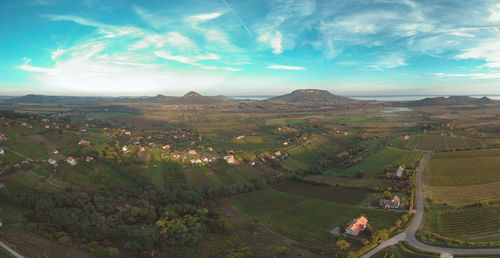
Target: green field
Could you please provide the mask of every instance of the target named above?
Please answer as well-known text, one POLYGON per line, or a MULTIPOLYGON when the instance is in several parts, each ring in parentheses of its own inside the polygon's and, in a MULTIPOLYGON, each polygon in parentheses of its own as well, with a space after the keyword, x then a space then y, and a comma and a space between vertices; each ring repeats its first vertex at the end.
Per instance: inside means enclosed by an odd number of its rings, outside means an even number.
POLYGON ((464 151, 440 153, 435 154, 431 157, 429 169, 429 182, 430 186, 447 186, 451 187, 468 186, 491 183, 500 181, 500 175, 499 171, 500 163, 500 149, 488 149, 486 150, 464 151))
POLYGON ((2 144, 9 148, 6 152, 11 150, 19 153, 32 159, 47 159, 48 155, 47 151, 39 144, 32 141, 27 137, 23 135, 17 134, 8 134, 9 139, 2 144))
POLYGON ((291 181, 279 184, 272 187, 279 191, 297 195, 307 197, 315 198, 327 201, 349 204, 356 205, 360 204, 362 202, 369 196, 371 192, 366 189, 358 189, 342 187, 324 186, 317 186, 309 184, 296 182, 291 181))
POLYGON ((390 227, 401 214, 397 213, 363 208, 351 205, 331 202, 287 193, 269 187, 263 190, 239 195, 229 198, 232 203, 240 210, 248 214, 274 231, 282 234, 290 238, 309 246, 317 246, 321 247, 331 241, 331 237, 328 232, 332 229, 338 226, 342 226, 348 221, 361 215, 366 215, 374 229, 378 230, 390 227))
POLYGON ((383 174, 386 169, 390 171, 395 170, 399 165, 404 165, 408 168, 416 167, 423 155, 422 153, 413 151, 403 150, 391 147, 387 147, 379 151, 378 151, 367 157, 362 159, 359 163, 345 169, 333 169, 329 174, 342 177, 354 177, 357 172, 361 171, 365 172, 365 177, 375 178, 383 174))
POLYGON ((432 253, 421 250, 418 249, 410 245, 406 242, 399 242, 398 244, 384 248, 384 249, 373 256, 375 258, 396 258, 403 257, 414 258, 435 257, 440 257, 440 253, 432 253))
POLYGON ((462 137, 456 137, 437 135, 425 135, 420 137, 420 141, 418 143, 416 147, 421 150, 433 151, 452 150, 475 149, 483 147, 483 145, 480 140, 474 138, 462 137))
POLYGON ((466 208, 449 211, 443 211, 438 213, 437 220, 441 234, 448 236, 463 238, 467 238, 473 236, 494 235, 500 233, 500 206, 466 208))

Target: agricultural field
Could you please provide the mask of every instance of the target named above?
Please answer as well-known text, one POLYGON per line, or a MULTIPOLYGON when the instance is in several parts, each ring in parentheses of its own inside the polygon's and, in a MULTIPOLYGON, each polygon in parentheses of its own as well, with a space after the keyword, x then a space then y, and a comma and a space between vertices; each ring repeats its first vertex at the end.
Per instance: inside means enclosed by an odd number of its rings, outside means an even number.
POLYGON ((362 208, 351 205, 338 203, 282 192, 270 187, 258 191, 239 195, 229 198, 232 203, 240 210, 248 214, 274 231, 282 234, 307 246, 314 246, 323 247, 332 239, 328 232, 338 226, 342 226, 350 220, 363 214, 366 215, 375 230, 383 229, 389 227, 399 218, 401 214, 392 212, 362 208))
POLYGON ((394 258, 398 257, 417 258, 436 257, 440 257, 440 253, 433 253, 417 249, 406 242, 399 242, 398 244, 384 248, 384 249, 371 257, 378 258, 394 258))
POLYGON ((297 195, 305 197, 316 198, 322 200, 341 203, 354 205, 358 205, 362 202, 369 196, 371 192, 366 189, 358 189, 342 187, 326 186, 318 186, 309 184, 290 181, 273 186, 277 190, 283 192, 297 195))
POLYGON ((431 151, 456 150, 472 149, 476 149, 484 147, 484 145, 481 140, 473 138, 467 137, 459 137, 436 135, 425 135, 421 136, 416 148, 420 150, 431 151))
POLYGON ((358 172, 362 171, 365 173, 365 177, 374 178, 381 176, 384 172, 386 170, 391 172, 401 165, 403 165, 409 168, 415 168, 418 164, 423 155, 422 153, 414 151, 403 150, 391 147, 387 147, 378 151, 377 151, 371 155, 367 155, 367 157, 362 157, 361 161, 350 167, 343 169, 333 169, 327 172, 330 175, 340 177, 354 177, 358 172))
POLYGON ((463 151, 441 153, 437 153, 432 156, 428 168, 428 182, 431 187, 456 187, 486 184, 500 181, 500 173, 498 173, 498 168, 500 165, 500 149, 487 149, 485 150, 463 151))
POLYGON ((500 205, 494 205, 496 206, 484 207, 464 208, 455 210, 438 212, 437 221, 439 227, 439 231, 442 235, 455 238, 466 239, 480 241, 484 238, 492 239, 490 237, 495 237, 496 239, 500 239, 500 205))

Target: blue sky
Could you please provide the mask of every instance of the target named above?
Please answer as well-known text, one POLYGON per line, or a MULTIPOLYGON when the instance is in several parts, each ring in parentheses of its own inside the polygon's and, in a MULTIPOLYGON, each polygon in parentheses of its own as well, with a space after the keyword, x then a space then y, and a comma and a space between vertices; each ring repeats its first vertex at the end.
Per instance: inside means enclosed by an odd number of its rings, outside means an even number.
POLYGON ((249 1, 231 0, 143 1, 93 0, 1 0, 0 5, 0 95, 18 95, 31 93, 58 95, 181 95, 192 89, 206 95, 252 95, 281 94, 300 88, 318 88, 344 95, 435 94, 500 94, 500 1, 488 1, 444 0, 440 1, 392 0, 329 1, 311 0, 255 0, 249 1))

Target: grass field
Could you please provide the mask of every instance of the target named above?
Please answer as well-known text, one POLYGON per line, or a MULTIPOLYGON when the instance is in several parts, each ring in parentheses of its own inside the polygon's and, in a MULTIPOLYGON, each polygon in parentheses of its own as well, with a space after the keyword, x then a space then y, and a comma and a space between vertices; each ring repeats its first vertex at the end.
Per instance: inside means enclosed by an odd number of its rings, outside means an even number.
POLYGON ((9 134, 9 140, 4 142, 3 144, 10 149, 6 151, 12 150, 17 152, 32 159, 47 159, 48 155, 47 151, 39 144, 32 141, 25 136, 18 134, 9 134))
POLYGON ((297 195, 307 197, 315 198, 327 201, 342 203, 348 204, 357 205, 364 201, 368 196, 371 192, 366 189, 358 189, 341 187, 325 186, 317 186, 309 184, 297 182, 286 182, 272 187, 279 191, 297 195))
POLYGON ((338 226, 342 226, 350 220, 361 215, 366 215, 374 229, 378 230, 389 227, 399 218, 400 214, 391 212, 361 208, 356 206, 331 202, 282 192, 270 187, 263 190, 239 195, 230 198, 230 201, 240 210, 261 222, 272 230, 304 244, 308 246, 317 246, 321 247, 328 243, 331 238, 328 232, 332 229, 338 226))
POLYGON ((477 207, 460 209, 456 210, 438 212, 437 221, 439 228, 439 232, 445 236, 462 238, 466 238, 470 239, 474 237, 479 241, 481 236, 496 236, 500 239, 500 205, 488 207, 477 207))
POLYGON ((410 245, 406 242, 399 242, 398 244, 384 248, 384 249, 373 256, 375 258, 395 258, 404 257, 413 258, 436 257, 440 257, 440 253, 432 253, 416 249, 416 248, 410 245))
POLYGON ((416 167, 423 155, 423 154, 419 152, 397 149, 398 148, 387 147, 363 159, 359 163, 345 169, 333 169, 329 174, 342 177, 354 177, 358 171, 365 171, 365 177, 374 178, 382 175, 385 169, 391 170, 395 170, 398 166, 403 165, 407 167, 416 167))
POLYGON ((491 183, 500 181, 500 175, 499 171, 500 163, 500 149, 490 149, 486 150, 464 151, 455 152, 439 153, 435 154, 431 157, 429 169, 429 182, 430 186, 448 186, 452 187, 467 186, 491 183))
POLYGON ((416 147, 421 150, 434 151, 450 150, 459 149, 474 149, 484 147, 480 140, 472 138, 464 137, 455 137, 436 135, 425 135, 421 136, 417 146, 416 147))

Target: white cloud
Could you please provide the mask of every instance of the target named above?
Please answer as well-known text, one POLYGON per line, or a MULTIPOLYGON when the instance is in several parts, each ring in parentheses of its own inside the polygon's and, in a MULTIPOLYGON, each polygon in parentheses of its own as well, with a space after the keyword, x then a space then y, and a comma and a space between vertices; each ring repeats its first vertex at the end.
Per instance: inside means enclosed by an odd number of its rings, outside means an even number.
POLYGON ((480 79, 500 79, 500 72, 492 72, 488 73, 477 73, 457 74, 451 74, 441 73, 437 73, 434 75, 441 77, 461 78, 480 79))
POLYGON ((151 34, 147 35, 142 39, 136 42, 131 46, 129 48, 130 50, 134 50, 146 48, 152 46, 156 48, 161 48, 167 45, 175 47, 181 49, 191 48, 195 48, 196 46, 190 39, 184 36, 178 32, 170 32, 165 35, 157 34, 151 34))
POLYGON ((404 57, 399 55, 388 55, 379 59, 379 60, 372 64, 368 65, 369 68, 376 69, 383 69, 387 68, 390 69, 403 66, 406 66, 407 64, 404 57))
POLYGON ((190 22, 196 23, 203 22, 215 19, 222 15, 223 14, 219 12, 216 12, 212 13, 208 13, 191 16, 190 16, 186 19, 190 22))
POLYGON ((157 29, 167 28, 172 22, 167 17, 153 14, 137 6, 133 6, 133 11, 139 16, 142 21, 154 28, 157 29))
POLYGON ((274 34, 274 35, 270 33, 265 33, 261 35, 258 39, 260 41, 261 41, 265 43, 269 43, 270 47, 274 50, 272 52, 275 54, 279 54, 283 53, 283 48, 282 43, 283 35, 278 31, 277 30, 274 34))
POLYGON ((304 67, 296 66, 278 65, 271 65, 266 68, 272 69, 289 70, 308 70, 304 67))
POLYGON ((496 37, 490 38, 482 41, 472 48, 467 49, 461 54, 456 56, 457 58, 462 59, 484 59, 486 62, 485 66, 492 68, 500 68, 500 34, 497 34, 496 37))
POLYGON ((199 61, 208 60, 218 60, 221 58, 216 54, 210 53, 206 55, 201 55, 189 57, 177 55, 172 55, 170 52, 161 50, 162 51, 158 51, 154 52, 155 55, 161 58, 175 61, 188 64, 193 64, 199 61))
POLYGON ((57 49, 57 50, 52 52, 51 58, 52 60, 56 60, 66 52, 65 50, 61 49, 57 49))
POLYGON ((492 22, 500 22, 500 3, 495 4, 497 5, 492 6, 489 10, 491 13, 491 14, 488 18, 489 21, 492 22))

